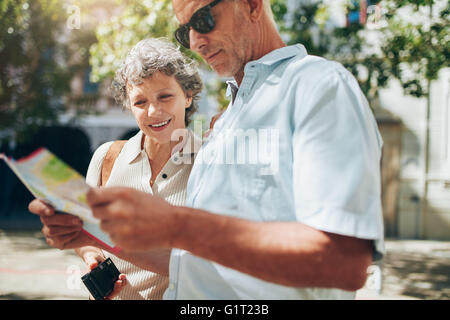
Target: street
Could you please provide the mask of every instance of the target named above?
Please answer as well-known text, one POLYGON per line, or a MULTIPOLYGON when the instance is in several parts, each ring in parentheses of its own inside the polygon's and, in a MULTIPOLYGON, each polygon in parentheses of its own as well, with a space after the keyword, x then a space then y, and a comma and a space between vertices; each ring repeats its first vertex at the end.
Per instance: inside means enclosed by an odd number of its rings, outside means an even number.
MULTIPOLYGON (((79 279, 87 270, 80 258, 71 250, 63 251, 49 247, 40 231, 10 231, 0 229, 0 296, 1 300, 43 299, 48 300, 87 299, 89 293, 79 279)), ((383 261, 371 270, 375 271, 381 270, 382 277, 381 286, 377 281, 377 272, 373 273, 365 287, 357 293, 357 299, 450 299, 450 242, 408 240, 386 240, 387 253, 383 261)))

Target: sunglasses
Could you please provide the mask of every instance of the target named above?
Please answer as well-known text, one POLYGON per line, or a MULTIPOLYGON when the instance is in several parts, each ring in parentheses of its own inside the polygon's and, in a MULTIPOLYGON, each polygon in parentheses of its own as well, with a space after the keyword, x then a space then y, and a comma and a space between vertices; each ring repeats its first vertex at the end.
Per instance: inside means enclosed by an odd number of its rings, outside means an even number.
POLYGON ((209 4, 197 10, 193 15, 188 23, 180 26, 175 32, 174 35, 177 41, 186 48, 189 49, 190 45, 189 33, 191 28, 200 33, 205 34, 210 32, 214 29, 215 25, 215 21, 211 13, 211 8, 221 2, 223 0, 215 0, 209 4))

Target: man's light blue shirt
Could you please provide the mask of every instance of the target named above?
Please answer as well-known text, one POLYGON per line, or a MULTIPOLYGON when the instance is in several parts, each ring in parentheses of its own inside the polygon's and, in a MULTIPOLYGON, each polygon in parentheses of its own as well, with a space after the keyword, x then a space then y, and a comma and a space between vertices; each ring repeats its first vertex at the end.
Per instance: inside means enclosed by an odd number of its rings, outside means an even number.
MULTIPOLYGON (((215 125, 210 140, 205 143, 198 154, 189 178, 186 205, 214 213, 256 221, 284 221, 299 222, 319 230, 347 236, 374 240, 374 259, 380 258, 384 251, 381 199, 380 164, 382 140, 370 108, 354 77, 340 64, 307 54, 303 45, 293 45, 276 50, 255 61, 249 62, 245 67, 243 80, 238 90, 235 82, 229 83, 229 94, 234 91, 233 102, 215 125)), ((171 255, 169 271, 170 281, 164 299, 353 299, 356 293, 336 289, 296 288, 270 283, 195 256, 184 250, 174 249, 171 255)))

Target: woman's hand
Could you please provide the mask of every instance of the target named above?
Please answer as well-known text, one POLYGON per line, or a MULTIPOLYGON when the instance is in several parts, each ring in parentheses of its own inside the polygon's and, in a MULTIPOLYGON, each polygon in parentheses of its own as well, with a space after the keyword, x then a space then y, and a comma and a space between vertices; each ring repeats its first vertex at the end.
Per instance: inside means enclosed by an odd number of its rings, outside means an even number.
POLYGON ((220 118, 225 111, 225 110, 222 111, 212 117, 209 127, 209 131, 208 129, 204 134, 204 137, 207 138, 210 134, 214 126, 216 121, 220 118))
POLYGON ((97 248, 93 247, 82 247, 84 248, 79 248, 75 251, 79 254, 90 270, 92 270, 97 267, 100 263, 106 260, 106 259, 101 250, 97 248))
POLYGON ((94 240, 82 232, 83 223, 79 218, 72 215, 66 214, 56 213, 54 208, 43 202, 41 200, 35 199, 29 205, 29 211, 40 216, 41 221, 43 225, 42 231, 46 238, 46 242, 51 246, 62 250, 95 244, 94 240))
POLYGON ((127 283, 127 280, 125 274, 121 274, 120 273, 119 278, 115 283, 114 288, 111 294, 104 298, 106 300, 111 300, 115 298, 120 292, 127 283))
MULTIPOLYGON (((87 249, 83 250, 82 254, 82 258, 90 270, 94 269, 101 263, 106 260, 101 250, 97 248, 93 248, 92 250, 87 249)), ((127 283, 126 274, 120 274, 119 279, 115 282, 113 291, 106 297, 103 299, 107 300, 111 300, 115 298, 121 291, 125 287, 127 283)))

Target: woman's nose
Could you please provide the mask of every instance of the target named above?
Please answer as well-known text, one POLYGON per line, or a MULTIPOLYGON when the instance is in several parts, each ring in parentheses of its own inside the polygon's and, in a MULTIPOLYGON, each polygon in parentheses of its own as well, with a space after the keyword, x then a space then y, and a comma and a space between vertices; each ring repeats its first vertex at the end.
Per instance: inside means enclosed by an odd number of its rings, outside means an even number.
POLYGON ((152 103, 150 103, 148 108, 147 113, 148 116, 152 116, 158 114, 160 112, 160 108, 159 108, 158 104, 152 103))

